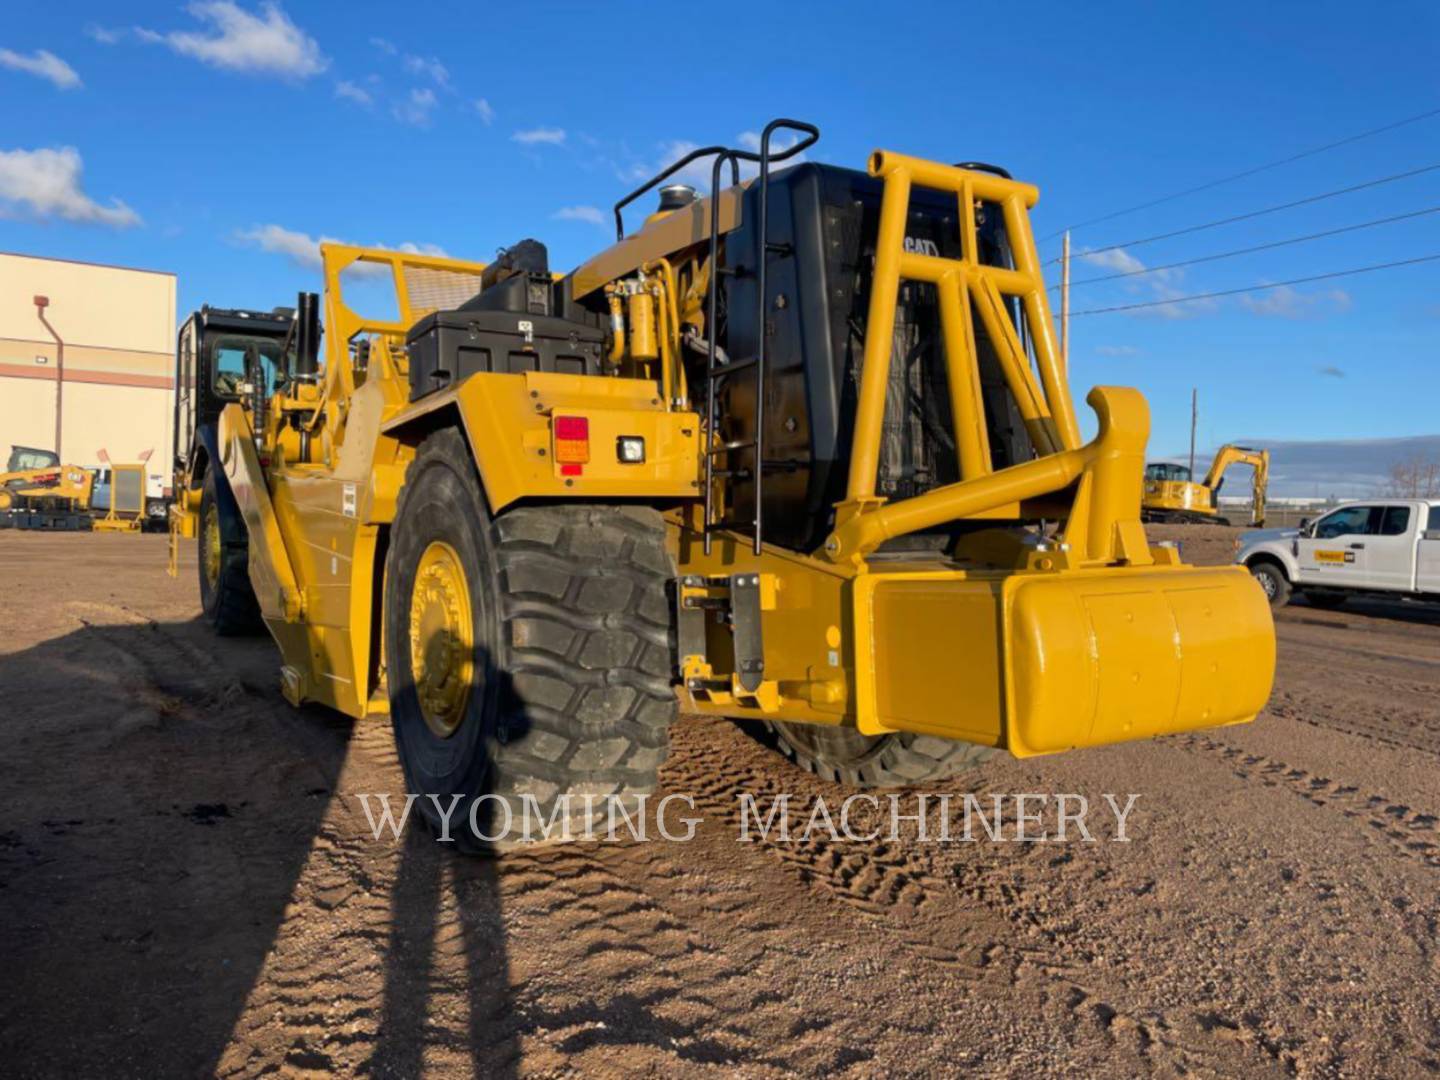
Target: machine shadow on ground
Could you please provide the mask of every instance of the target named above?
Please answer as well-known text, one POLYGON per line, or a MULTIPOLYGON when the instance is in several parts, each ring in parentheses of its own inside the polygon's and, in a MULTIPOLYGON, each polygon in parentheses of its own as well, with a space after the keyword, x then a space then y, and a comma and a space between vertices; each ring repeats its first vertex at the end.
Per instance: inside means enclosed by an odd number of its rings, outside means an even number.
POLYGON ((347 1042, 373 1042, 369 1056, 343 1058, 373 1074, 417 1076, 429 1043, 462 1042, 478 1076, 512 1075, 519 1054, 508 1016, 508 968, 493 860, 458 857, 413 827, 401 843, 372 840, 350 790, 399 791, 398 769, 341 776, 362 726, 320 707, 293 711, 274 688, 246 675, 275 669, 268 639, 226 641, 223 664, 206 625, 194 622, 95 624, 0 659, 0 684, 7 689, 0 735, 0 962, 8 987, 0 1008, 0 1056, 11 1075, 211 1075, 285 1062, 298 1068, 334 1066, 326 1047, 336 1000, 350 1002, 347 1042), (470 1005, 468 1031, 442 1030, 431 1004, 436 941, 457 909, 464 958, 463 978, 470 1005), (354 927, 355 912, 333 914, 326 882, 361 880, 370 926, 354 927), (296 1015, 282 1036, 271 1022, 278 1009, 296 1015))

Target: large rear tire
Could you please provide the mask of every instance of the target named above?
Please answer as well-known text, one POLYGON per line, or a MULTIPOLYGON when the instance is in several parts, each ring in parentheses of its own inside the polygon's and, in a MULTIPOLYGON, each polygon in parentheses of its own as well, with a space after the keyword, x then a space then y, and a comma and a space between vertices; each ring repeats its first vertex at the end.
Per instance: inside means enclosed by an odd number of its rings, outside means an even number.
POLYGON ((242 524, 237 523, 228 528, 219 512, 214 469, 207 469, 202 490, 198 535, 200 596, 205 618, 219 636, 235 636, 254 634, 263 630, 263 619, 249 578, 248 559, 248 537, 242 524))
POLYGON ((635 813, 643 796, 654 790, 678 704, 672 682, 674 648, 668 594, 674 573, 661 517, 649 508, 579 504, 512 508, 491 519, 468 448, 460 432, 447 428, 425 439, 407 473, 391 535, 385 586, 385 652, 392 722, 408 790, 420 796, 414 807, 431 831, 468 851, 499 850, 528 840, 604 834, 606 814, 635 813), (453 806, 447 831, 439 809, 453 806))
POLYGON ((979 767, 999 752, 992 748, 930 736, 901 732, 868 737, 851 728, 787 722, 767 722, 766 726, 778 750, 801 767, 823 779, 855 787, 868 788, 900 787, 949 779, 979 767))

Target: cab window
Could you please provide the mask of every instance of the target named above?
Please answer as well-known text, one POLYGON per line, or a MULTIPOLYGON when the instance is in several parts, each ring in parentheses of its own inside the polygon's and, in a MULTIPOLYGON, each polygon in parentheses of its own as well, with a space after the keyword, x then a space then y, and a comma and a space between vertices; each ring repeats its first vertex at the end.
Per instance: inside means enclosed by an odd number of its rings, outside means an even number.
POLYGON ((1396 536, 1403 535, 1409 530, 1410 507, 1385 507, 1381 516, 1378 535, 1385 536, 1396 536))
POLYGON ((8 465, 8 471, 27 471, 45 468, 58 464, 58 458, 53 452, 26 448, 14 450, 8 465))
POLYGON ((1429 512, 1427 529, 1431 532, 1440 532, 1440 505, 1435 505, 1430 508, 1429 512))
POLYGON ((1373 507, 1353 506, 1336 510, 1318 521, 1313 536, 1318 539, 1329 539, 1347 535, 1366 535, 1369 531, 1369 523, 1373 507))
POLYGON ((224 336, 216 341, 213 350, 213 388, 216 394, 230 398, 239 397, 241 384, 247 381, 247 364, 259 363, 267 389, 275 386, 280 368, 279 359, 280 343, 272 340, 237 336, 224 336))
POLYGON ((1158 482, 1188 482, 1190 478, 1190 470, 1186 466, 1170 463, 1152 463, 1146 466, 1145 479, 1158 482))

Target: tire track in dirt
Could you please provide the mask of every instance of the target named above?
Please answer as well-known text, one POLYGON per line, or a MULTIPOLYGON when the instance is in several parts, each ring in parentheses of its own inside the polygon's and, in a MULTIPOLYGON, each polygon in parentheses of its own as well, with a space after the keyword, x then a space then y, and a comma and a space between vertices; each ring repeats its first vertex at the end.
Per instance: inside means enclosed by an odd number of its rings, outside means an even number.
MULTIPOLYGON (((742 810, 737 797, 742 793, 754 796, 763 822, 775 799, 787 794, 794 800, 789 807, 793 839, 788 841, 759 835, 748 845, 779 863, 807 889, 846 906, 872 925, 883 925, 886 935, 910 954, 938 964, 977 982, 985 975, 984 951, 995 942, 964 939, 944 941, 927 915, 952 913, 957 892, 950 878, 923 852, 923 845, 900 842, 835 839, 821 820, 815 829, 807 829, 818 800, 824 799, 832 821, 838 826, 838 805, 847 793, 778 758, 771 759, 761 747, 735 743, 749 736, 707 724, 713 737, 686 747, 683 773, 672 780, 671 786, 691 793, 708 820, 722 822, 731 837, 740 835, 742 810)), ((851 826, 857 833, 866 832, 876 824, 857 821, 851 826)), ((760 825, 752 817, 749 827, 758 835, 760 825)))
POLYGON ((1324 701, 1315 701, 1308 695, 1295 694, 1287 691, 1277 691, 1266 709, 1268 714, 1317 728, 1340 732, 1395 747, 1440 756, 1440 721, 1417 710, 1389 707, 1384 717, 1370 718, 1358 710, 1341 710, 1339 717, 1324 701))
POLYGON ((1365 824, 1403 858, 1440 870, 1440 815, 1416 809, 1376 793, 1363 791, 1360 786, 1315 773, 1309 770, 1202 735, 1192 734, 1184 737, 1179 745, 1219 757, 1232 767, 1235 776, 1247 781, 1256 780, 1268 786, 1286 789, 1318 807, 1324 807, 1365 824))
MULTIPOLYGON (((1071 858, 1035 845, 1008 845, 1005 856, 988 853, 983 845, 929 845, 908 837, 895 842, 832 840, 826 830, 794 842, 759 840, 754 848, 780 864, 812 892, 850 908, 911 961, 932 964, 971 985, 979 998, 1001 996, 1013 1006, 1025 1000, 1067 1029, 1087 1031, 1147 1070, 1176 1066, 1217 1068, 1228 1056, 1204 1039, 1174 1029, 1163 1015, 1146 1018, 1139 1009, 1116 1005, 1116 995, 1094 985, 1080 960, 1069 954, 1065 919, 1059 923, 1018 883, 1014 861, 1045 859, 1062 869, 1071 858), (992 919, 977 920, 979 912, 990 912, 992 919)), ((736 759, 729 733, 714 732, 711 739, 685 755, 686 773, 702 802, 734 829, 739 827, 734 794, 744 790, 764 801, 786 790, 802 798, 792 809, 794 822, 807 822, 816 797, 824 796, 831 808, 847 793, 790 764, 779 769, 765 760, 748 767, 736 759)), ((984 797, 994 793, 961 780, 936 786, 959 800, 967 792, 984 797)), ((939 835, 938 813, 930 814, 929 834, 939 835)), ((1284 1054, 1278 1047, 1273 1060, 1282 1061, 1284 1054)))

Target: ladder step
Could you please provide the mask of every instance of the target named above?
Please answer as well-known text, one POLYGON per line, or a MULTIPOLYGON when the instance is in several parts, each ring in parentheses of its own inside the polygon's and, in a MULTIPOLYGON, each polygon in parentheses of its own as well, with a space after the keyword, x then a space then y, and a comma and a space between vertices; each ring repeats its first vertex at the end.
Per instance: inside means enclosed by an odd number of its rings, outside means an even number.
POLYGON ((754 367, 757 363, 758 357, 749 357, 738 360, 733 360, 727 364, 718 366, 708 373, 712 381, 719 376, 734 373, 754 367))
POLYGON ((756 439, 727 442, 717 447, 713 447, 708 450, 708 454, 715 455, 734 450, 752 448, 756 447, 756 439))
POLYGON ((736 531, 743 529, 753 531, 756 524, 754 520, 721 520, 723 521, 712 522, 707 525, 707 531, 729 530, 736 531))

